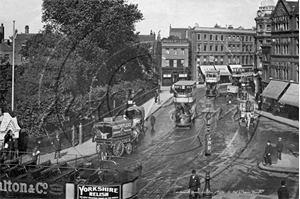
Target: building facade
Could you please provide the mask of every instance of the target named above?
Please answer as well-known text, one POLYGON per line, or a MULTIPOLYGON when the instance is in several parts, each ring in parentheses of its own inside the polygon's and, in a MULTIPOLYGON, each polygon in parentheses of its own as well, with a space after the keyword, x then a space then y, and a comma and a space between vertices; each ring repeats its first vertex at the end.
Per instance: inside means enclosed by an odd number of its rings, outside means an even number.
POLYGON ((299 83, 299 5, 298 7, 299 2, 283 0, 278 0, 275 8, 271 15, 271 45, 262 46, 263 58, 262 62, 263 64, 263 69, 262 82, 264 87, 269 83, 270 79, 284 81, 293 81, 299 83))
POLYGON ((271 45, 271 21, 272 23, 271 16, 272 12, 275 8, 275 4, 273 0, 262 0, 262 1, 259 8, 257 12, 257 16, 254 20, 256 21, 256 56, 256 66, 257 68, 262 69, 262 45, 267 46, 271 45))
POLYGON ((255 48, 255 30, 251 29, 245 29, 241 27, 237 28, 233 28, 232 26, 225 27, 221 27, 217 25, 214 27, 200 27, 196 24, 194 28, 181 29, 177 28, 170 28, 170 36, 173 35, 189 39, 191 42, 192 68, 191 72, 192 76, 192 80, 201 81, 203 75, 199 69, 201 66, 210 65, 216 66, 241 65, 254 66, 255 48))
POLYGON ((180 80, 189 79, 189 70, 190 72, 189 65, 189 41, 186 39, 167 39, 165 38, 161 40, 161 68, 162 86, 169 86, 176 82, 180 80))
MULTIPOLYGON (((25 33, 20 33, 16 34, 15 41, 15 65, 19 65, 25 62, 27 60, 25 60, 20 52, 20 51, 25 44, 26 46, 26 41, 30 39, 33 36, 37 34, 33 33, 29 33, 29 27, 27 24, 25 27, 25 33)), ((4 60, 7 61, 7 60, 11 63, 12 63, 13 51, 13 42, 8 39, 4 39, 4 28, 3 24, 1 24, 0 29, 1 42, 0 45, 0 60, 4 60)))

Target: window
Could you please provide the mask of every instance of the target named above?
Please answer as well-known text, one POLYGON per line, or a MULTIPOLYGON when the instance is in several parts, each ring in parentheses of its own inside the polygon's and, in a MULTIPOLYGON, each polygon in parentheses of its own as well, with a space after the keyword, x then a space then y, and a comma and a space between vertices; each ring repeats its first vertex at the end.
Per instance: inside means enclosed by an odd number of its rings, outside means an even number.
POLYGON ((248 36, 245 36, 246 43, 248 40, 248 36))
POLYGON ((177 60, 174 60, 173 63, 173 67, 177 67, 177 60))
POLYGON ((185 60, 180 60, 181 66, 184 66, 185 60))
POLYGON ((218 51, 218 45, 215 45, 215 51, 218 51))
POLYGON ((235 51, 235 45, 232 45, 232 51, 235 51))
POLYGON ((213 45, 210 45, 210 46, 209 50, 212 51, 213 45))
POLYGON ((258 27, 258 31, 262 31, 263 27, 262 24, 259 24, 258 27))
POLYGON ((297 75, 296 79, 298 83, 299 81, 299 64, 296 69, 297 75))
POLYGON ((186 53, 185 52, 183 48, 182 47, 181 52, 182 55, 186 53))
POLYGON ((204 34, 204 40, 207 40, 207 36, 208 35, 204 34))
POLYGON ((228 40, 231 40, 231 36, 229 34, 228 36, 228 40))
POLYGON ((235 63, 235 56, 233 56, 232 62, 235 63))
POLYGON ((220 56, 220 63, 222 66, 223 62, 223 56, 220 56))
POLYGON ((299 17, 296 17, 296 28, 298 31, 299 27, 299 17))
POLYGON ((224 51, 224 47, 225 46, 221 45, 221 51, 224 51))
POLYGON ((235 35, 233 35, 232 39, 234 42, 235 38, 235 35))
POLYGON ((165 50, 166 54, 169 54, 170 53, 169 48, 166 48, 166 52, 165 50))
POLYGON ((203 58, 203 64, 206 64, 207 62, 207 57, 205 55, 203 58))
POLYGON ((210 35, 210 41, 214 40, 213 39, 213 35, 210 35))
POLYGON ((201 40, 201 34, 198 33, 197 36, 197 40, 201 40))
POLYGON ((296 54, 299 55, 299 39, 296 39, 296 54))
POLYGON ((221 35, 221 41, 225 40, 224 39, 223 35, 221 35))
POLYGON ((170 67, 170 60, 166 60, 166 67, 170 67))
POLYGON ((207 46, 208 45, 204 44, 204 51, 207 51, 207 46))
POLYGON ((4 54, 4 60, 9 60, 9 54, 4 54))
POLYGON ((214 64, 215 63, 218 64, 218 57, 216 55, 215 60, 214 64))
POLYGON ((177 55, 177 49, 176 48, 172 51, 174 51, 174 55, 177 55))
POLYGON ((218 35, 215 35, 215 40, 218 41, 218 35))
POLYGON ((240 60, 238 56, 236 61, 238 65, 239 63, 240 65, 240 60))
POLYGON ((267 31, 271 31, 271 25, 267 25, 267 31))
POLYGON ((198 44, 197 47, 197 51, 200 52, 201 52, 201 44, 198 44))

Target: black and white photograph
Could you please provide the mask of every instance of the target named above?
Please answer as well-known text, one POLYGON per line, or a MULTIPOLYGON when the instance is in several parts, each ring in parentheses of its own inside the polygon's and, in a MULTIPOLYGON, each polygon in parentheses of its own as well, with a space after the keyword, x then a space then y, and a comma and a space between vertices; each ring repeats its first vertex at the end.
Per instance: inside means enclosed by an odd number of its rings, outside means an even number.
POLYGON ((246 199, 299 199, 299 0, 0 0, 0 198, 41 199, 246 199))

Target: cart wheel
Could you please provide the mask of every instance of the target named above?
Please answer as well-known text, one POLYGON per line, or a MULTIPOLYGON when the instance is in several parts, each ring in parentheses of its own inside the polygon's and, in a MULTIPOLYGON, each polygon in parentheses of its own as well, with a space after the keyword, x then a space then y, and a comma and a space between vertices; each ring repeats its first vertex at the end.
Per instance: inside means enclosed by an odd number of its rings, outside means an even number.
POLYGON ((113 146, 113 154, 117 157, 123 156, 122 155, 124 152, 124 148, 125 148, 124 144, 120 141, 117 141, 113 146))
POLYGON ((125 146, 125 150, 127 154, 131 154, 133 150, 132 144, 131 143, 127 143, 125 146))

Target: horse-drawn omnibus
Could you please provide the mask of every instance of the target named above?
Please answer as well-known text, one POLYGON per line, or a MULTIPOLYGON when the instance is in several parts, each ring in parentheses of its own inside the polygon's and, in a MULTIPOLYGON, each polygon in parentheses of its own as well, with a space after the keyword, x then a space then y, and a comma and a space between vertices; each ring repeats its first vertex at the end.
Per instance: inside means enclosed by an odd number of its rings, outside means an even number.
POLYGON ((187 80, 183 81, 179 81, 177 82, 173 85, 174 94, 173 92, 173 97, 175 109, 174 116, 175 114, 174 122, 175 120, 176 127, 191 127, 195 118, 196 114, 196 81, 192 81, 187 80))

